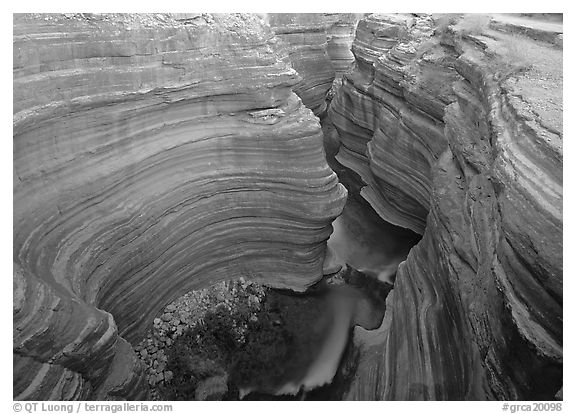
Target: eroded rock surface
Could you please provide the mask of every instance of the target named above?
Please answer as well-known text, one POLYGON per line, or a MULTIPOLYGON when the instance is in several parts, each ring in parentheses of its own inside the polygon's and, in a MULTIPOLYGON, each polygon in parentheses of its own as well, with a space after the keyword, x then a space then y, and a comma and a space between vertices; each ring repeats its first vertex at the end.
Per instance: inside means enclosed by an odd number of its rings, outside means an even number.
POLYGON ((277 48, 275 36, 256 15, 14 15, 14 345, 14 399, 137 399, 145 397, 145 378, 131 345, 137 342, 162 307, 184 293, 219 281, 246 276, 273 286, 302 290, 322 277, 322 264, 331 221, 342 212, 346 192, 325 162, 319 121, 290 89, 302 80, 277 48))
POLYGON ((387 299, 385 320, 377 331, 356 330, 355 340, 363 355, 347 398, 364 400, 463 399, 553 399, 562 386, 562 49, 496 25, 495 29, 474 19, 433 24, 432 47, 422 43, 410 54, 403 53, 403 73, 383 70, 405 45, 402 41, 421 25, 428 26, 427 17, 372 16, 359 23, 355 52, 358 66, 365 65, 345 80, 336 102, 346 103, 351 113, 336 112, 335 123, 343 133, 340 160, 359 171, 369 188, 364 194, 383 217, 396 219, 407 211, 406 188, 421 207, 420 220, 404 221, 407 226, 426 220, 423 238, 399 267, 394 289, 387 299), (438 90, 426 101, 419 101, 413 84, 404 80, 426 66, 442 80, 446 98, 438 98, 438 90), (412 118, 388 113, 389 101, 405 111, 411 95, 427 119, 425 133, 407 135, 400 121, 412 118), (395 164, 376 151, 382 134, 393 134, 384 149, 406 160, 404 165, 395 164), (407 162, 419 158, 404 148, 419 148, 423 142, 430 142, 422 168, 411 169, 407 162), (384 78, 377 84, 396 84, 395 98, 375 87, 378 74, 384 78), (383 181, 375 174, 386 159, 388 187, 376 186, 383 181), (372 193, 395 199, 396 206, 381 205, 372 193), (367 31, 374 35, 367 37, 379 46, 360 47, 367 31), (445 57, 435 62, 439 49, 445 57), (365 93, 358 85, 371 85, 365 93), (378 119, 392 120, 394 127, 378 119), (403 184, 393 181, 399 175, 403 184))
MULTIPOLYGON (((325 96, 348 57, 343 49, 331 56, 330 41, 340 29, 324 15, 278 18, 273 25, 280 42, 258 16, 186 14, 178 15, 15 15, 14 29, 14 359, 14 397, 20 399, 145 399, 146 378, 131 345, 137 342, 162 307, 185 292, 244 275, 272 286, 303 290, 321 277, 330 223, 342 210, 346 193, 325 161, 319 122, 291 90, 319 115, 325 110, 325 96)), ((372 15, 359 22, 353 47, 355 65, 344 77, 327 115, 337 131, 338 161, 354 173, 345 176, 384 220, 424 235, 399 268, 381 327, 373 331, 357 328, 354 336, 358 367, 345 396, 349 399, 549 399, 562 394, 562 26, 556 22, 537 24, 520 16, 436 17, 421 15, 372 15)), ((206 390, 220 389, 218 384, 206 384, 206 390)))
POLYGON ((354 57, 350 51, 355 26, 360 16, 356 14, 318 13, 280 13, 276 14, 268 14, 264 17, 288 51, 292 65, 302 77, 301 81, 294 89, 307 107, 313 110, 316 115, 322 115, 327 108, 325 98, 332 85, 335 78, 339 79, 353 61, 354 57))
POLYGON ((434 33, 434 23, 430 17, 417 18, 399 15, 372 15, 359 22, 352 50, 356 58, 353 71, 343 77, 343 85, 332 102, 329 115, 339 134, 342 145, 336 160, 361 176, 363 187, 361 194, 384 220, 396 225, 408 228, 420 234, 424 231, 430 196, 430 167, 447 146, 443 131, 443 114, 445 106, 455 99, 450 84, 459 77, 451 64, 455 57, 450 50, 438 46, 431 38, 434 33), (417 59, 417 49, 431 49, 424 59, 417 59))

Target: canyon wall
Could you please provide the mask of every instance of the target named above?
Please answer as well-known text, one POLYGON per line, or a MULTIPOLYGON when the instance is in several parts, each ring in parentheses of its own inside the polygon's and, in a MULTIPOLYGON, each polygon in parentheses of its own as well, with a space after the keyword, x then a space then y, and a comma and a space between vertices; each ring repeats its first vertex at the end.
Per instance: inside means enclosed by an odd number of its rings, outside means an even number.
POLYGON ((347 193, 325 161, 320 123, 291 90, 302 81, 278 45, 273 33, 257 16, 235 15, 14 15, 14 67, 13 192, 14 328, 14 399, 140 399, 146 396, 141 367, 130 344, 136 342, 161 308, 181 294, 223 280, 246 276, 271 286, 302 290, 321 278, 327 239, 332 230, 330 222, 341 213, 347 193))
POLYGON ((343 78, 324 120, 334 131, 343 175, 383 220, 421 234, 423 238, 399 267, 382 326, 375 330, 355 329, 354 340, 361 359, 345 397, 358 400, 453 399, 550 399, 562 388, 562 33, 557 24, 536 24, 521 17, 465 18, 418 15, 368 15, 358 23, 351 56, 347 48, 358 14, 276 15, 90 15, 14 15, 14 229, 13 315, 14 397, 18 399, 145 399, 144 374, 132 347, 161 308, 185 292, 244 275, 271 286, 303 290, 321 277, 331 221, 341 213, 347 193, 325 161, 320 124, 311 111, 323 116, 334 79, 343 78))
POLYGON ((385 320, 377 331, 355 330, 355 346, 362 351, 359 365, 346 398, 362 400, 467 399, 552 399, 562 386, 562 52, 559 42, 543 42, 541 37, 534 38, 514 21, 494 25, 477 17, 469 19, 373 15, 359 22, 353 49, 356 59, 354 72, 344 76, 343 85, 329 108, 342 143, 337 159, 358 174, 363 186, 361 194, 384 219, 424 234, 422 239, 398 269, 394 288, 387 300, 385 320))
POLYGON ((325 18, 328 23, 327 32, 327 52, 335 72, 335 81, 340 82, 344 73, 348 71, 354 60, 354 56, 351 49, 357 25, 363 14, 359 13, 326 13, 325 18))
POLYGON ((454 57, 450 51, 437 47, 433 48, 430 39, 434 32, 432 19, 424 17, 419 19, 400 15, 385 16, 373 15, 360 20, 352 48, 355 57, 354 70, 343 77, 343 86, 332 101, 329 116, 337 130, 342 144, 336 159, 343 165, 358 174, 362 181, 361 194, 385 221, 423 234, 430 197, 430 169, 435 160, 444 150, 447 144, 443 134, 443 108, 455 99, 450 85, 459 76, 450 64, 454 57), (416 59, 416 50, 429 41, 430 52, 425 59, 416 59))
POLYGON ((279 13, 265 15, 265 19, 277 35, 281 44, 286 48, 293 68, 302 76, 302 80, 295 86, 294 90, 308 108, 312 109, 315 114, 320 116, 326 111, 327 107, 325 99, 335 79, 340 79, 354 59, 350 49, 356 24, 360 18, 360 14, 324 13, 279 13))

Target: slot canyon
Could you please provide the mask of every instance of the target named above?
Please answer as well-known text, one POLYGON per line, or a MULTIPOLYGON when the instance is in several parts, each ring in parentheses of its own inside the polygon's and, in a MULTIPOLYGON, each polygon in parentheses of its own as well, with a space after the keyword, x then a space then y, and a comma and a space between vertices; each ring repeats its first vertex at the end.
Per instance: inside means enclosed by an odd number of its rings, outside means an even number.
POLYGON ((323 400, 563 400, 563 18, 561 14, 370 14, 348 13, 242 14, 69 14, 13 14, 13 399, 18 400, 286 399, 323 400), (205 347, 222 353, 218 360, 202 358, 194 349, 205 347), (188 384, 188 367, 204 375, 188 384))

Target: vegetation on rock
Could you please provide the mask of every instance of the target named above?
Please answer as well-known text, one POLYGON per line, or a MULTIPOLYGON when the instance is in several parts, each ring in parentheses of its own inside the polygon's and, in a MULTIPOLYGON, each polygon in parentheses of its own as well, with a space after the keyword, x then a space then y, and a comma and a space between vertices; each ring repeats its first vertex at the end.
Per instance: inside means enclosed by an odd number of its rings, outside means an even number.
POLYGON ((211 383, 220 384, 222 378, 227 378, 227 392, 221 393, 221 386, 214 387, 220 394, 217 399, 238 399, 238 387, 259 387, 280 381, 284 374, 278 363, 286 358, 292 343, 292 334, 287 330, 274 300, 265 295, 268 290, 253 283, 242 281, 222 283, 203 291, 191 292, 167 307, 165 313, 159 318, 148 338, 141 345, 141 349, 146 349, 146 343, 151 342, 153 351, 157 344, 164 344, 154 354, 144 350, 145 361, 155 396, 159 399, 176 400, 213 399, 205 385, 211 383), (171 324, 183 308, 191 317, 186 321, 179 320, 176 328, 171 324), (163 375, 158 373, 158 367, 165 369, 163 375), (161 329, 167 325, 173 329, 161 329), (158 356, 163 360, 158 363, 158 356))

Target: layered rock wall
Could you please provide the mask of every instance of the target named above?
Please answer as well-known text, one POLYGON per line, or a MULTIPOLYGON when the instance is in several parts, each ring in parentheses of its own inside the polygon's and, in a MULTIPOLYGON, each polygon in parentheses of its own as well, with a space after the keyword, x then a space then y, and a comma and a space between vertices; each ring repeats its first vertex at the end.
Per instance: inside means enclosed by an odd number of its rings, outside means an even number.
MULTIPOLYGON (((449 65, 458 75, 451 77, 452 98, 443 111, 444 128, 429 138, 438 136, 445 148, 433 158, 428 179, 430 198, 424 237, 399 267, 394 289, 388 297, 384 322, 376 332, 357 329, 355 339, 363 355, 347 398, 403 400, 426 399, 552 399, 562 385, 562 51, 531 39, 493 31, 488 27, 471 31, 469 22, 445 28, 434 36, 439 46, 454 52, 449 65)), ((417 50, 408 67, 418 68, 430 53, 435 54, 434 47, 417 50)), ((378 20, 389 31, 392 17, 372 16, 359 26, 359 37, 366 26, 378 20)), ((384 149, 393 153, 403 146, 404 134, 392 128, 396 140, 384 149)), ((407 173, 404 177, 412 187, 421 182, 421 178, 407 173)), ((379 117, 379 103, 369 104, 373 118, 379 117)), ((342 92, 351 95, 356 92, 345 79, 342 92)), ((401 82, 397 86, 406 96, 411 86, 401 82)), ((359 115, 355 110, 345 126, 352 125, 359 115)), ((368 145, 368 158, 376 140, 376 133, 368 145)), ((391 55, 394 48, 380 53, 391 55)), ((416 26, 410 21, 406 30, 416 26)), ((445 66, 436 69, 445 74, 445 66)))
MULTIPOLYGON (((330 42, 342 31, 329 15, 269 18, 282 43, 255 15, 128 15, 16 15, 14 19, 14 331, 14 397, 20 399, 127 399, 147 396, 141 368, 131 347, 164 304, 188 291, 242 275, 273 286, 302 290, 321 277, 330 223, 342 210, 346 193, 325 161, 320 124, 291 89, 318 114, 324 112, 326 93, 348 56, 330 52, 330 42)), ((328 113, 340 137, 338 161, 358 175, 347 175, 382 219, 424 235, 398 270, 394 291, 388 296, 384 321, 376 331, 355 330, 355 343, 362 357, 348 394, 348 399, 549 399, 562 387, 562 71, 561 32, 523 23, 522 28, 505 16, 486 28, 479 20, 440 20, 422 15, 372 15, 359 22, 353 47, 355 65, 344 77, 328 113)))
POLYGON ((276 46, 274 34, 254 15, 15 15, 14 20, 14 309, 14 399, 102 399, 143 398, 142 370, 131 347, 163 306, 186 292, 222 280, 246 276, 272 286, 303 290, 321 277, 326 241, 331 231, 330 222, 341 213, 347 193, 325 162, 320 123, 291 90, 301 79, 276 46))
POLYGON ((301 82, 293 89, 301 98, 306 106, 311 109, 317 115, 323 114, 327 108, 325 99, 335 79, 339 79, 355 59, 350 51, 355 26, 360 16, 356 14, 316 13, 280 13, 278 14, 268 14, 264 17, 288 51, 292 65, 302 77, 301 82))
POLYGON ((451 66, 454 56, 451 51, 436 44, 432 39, 434 28, 430 17, 417 18, 400 15, 370 15, 359 22, 352 50, 356 58, 353 70, 343 77, 343 86, 331 103, 329 115, 338 132, 342 145, 336 159, 361 177, 361 194, 384 220, 422 234, 429 208, 430 188, 430 169, 447 144, 443 134, 443 113, 445 106, 455 99, 450 84, 460 77, 451 66), (430 50, 425 59, 416 59, 417 50, 422 46, 430 50))
POLYGON ((357 25, 363 14, 355 13, 351 13, 345 14, 339 13, 337 14, 326 14, 325 18, 328 24, 327 31, 327 52, 335 72, 335 80, 339 82, 344 74, 349 70, 351 65, 354 61, 354 57, 351 48, 354 38, 357 25))

